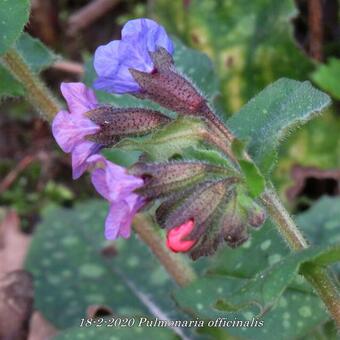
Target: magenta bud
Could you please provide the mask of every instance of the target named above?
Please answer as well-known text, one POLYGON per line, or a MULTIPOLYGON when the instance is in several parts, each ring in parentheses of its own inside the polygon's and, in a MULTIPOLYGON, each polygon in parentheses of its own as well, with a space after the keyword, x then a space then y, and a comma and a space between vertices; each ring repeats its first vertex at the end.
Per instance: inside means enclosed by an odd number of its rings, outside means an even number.
POLYGON ((178 252, 186 252, 190 250, 194 245, 196 242, 196 240, 188 240, 186 239, 191 232, 194 228, 194 221, 192 220, 188 220, 187 222, 179 226, 173 228, 169 231, 167 235, 166 246, 172 251, 177 253, 178 252))
POLYGON ((148 133, 170 122, 172 119, 157 111, 140 108, 116 108, 109 106, 102 106, 85 113, 89 118, 100 127, 100 130, 96 133, 88 137, 91 140, 99 144, 106 146, 111 146, 115 144, 124 137, 131 136, 140 136, 148 133))
POLYGON ((184 77, 176 72, 173 66, 173 61, 171 56, 164 48, 160 48, 155 52, 150 54, 155 67, 155 71, 151 73, 142 72, 135 69, 128 69, 142 90, 134 95, 140 98, 152 100, 165 107, 173 111, 184 114, 199 115, 203 112, 207 111, 207 105, 205 99, 191 83, 184 77))

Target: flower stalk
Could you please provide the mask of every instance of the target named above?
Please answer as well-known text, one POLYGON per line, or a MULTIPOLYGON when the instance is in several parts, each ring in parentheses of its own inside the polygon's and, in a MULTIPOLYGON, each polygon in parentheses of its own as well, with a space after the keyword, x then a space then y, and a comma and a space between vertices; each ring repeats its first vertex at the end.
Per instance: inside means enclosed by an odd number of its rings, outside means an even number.
POLYGON ((302 234, 289 214, 284 207, 274 191, 267 189, 262 195, 261 199, 263 204, 265 205, 270 215, 273 219, 277 225, 279 231, 284 239, 285 239, 292 250, 297 251, 307 248, 308 244, 306 240, 302 234))
POLYGON ((37 75, 32 71, 30 66, 25 61, 16 48, 10 48, 0 59, 3 64, 18 81, 24 86, 27 93, 26 97, 32 105, 43 117, 49 121, 51 121, 55 115, 60 109, 60 105, 51 92, 37 75))
POLYGON ((321 266, 311 263, 309 263, 302 266, 302 270, 301 271, 305 278, 311 283, 314 288, 316 292, 324 302, 329 312, 335 321, 338 328, 340 329, 340 300, 339 291, 337 287, 332 279, 330 274, 327 269, 321 266))
MULTIPOLYGON (((275 193, 272 189, 267 189, 263 194, 261 198, 262 203, 266 206, 271 217, 277 226, 278 230, 293 251, 299 251, 310 247, 307 241, 275 193)), ((318 265, 311 263, 307 265, 303 265, 301 269, 302 275, 306 278, 323 301, 328 310, 328 311, 335 321, 339 329, 340 327, 340 293, 337 286, 331 277, 327 269, 318 265)))

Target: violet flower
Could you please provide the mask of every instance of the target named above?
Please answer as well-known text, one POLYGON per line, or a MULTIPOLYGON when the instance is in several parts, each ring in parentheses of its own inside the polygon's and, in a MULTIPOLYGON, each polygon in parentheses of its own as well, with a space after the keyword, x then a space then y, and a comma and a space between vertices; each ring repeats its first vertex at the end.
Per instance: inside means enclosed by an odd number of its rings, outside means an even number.
POLYGON ((99 131, 100 127, 86 117, 85 113, 97 107, 97 101, 93 91, 81 83, 62 83, 60 88, 68 106, 68 111, 60 111, 55 117, 52 123, 52 133, 58 144, 64 152, 72 154, 72 165, 73 179, 77 179, 83 174, 87 167, 86 161, 88 157, 100 151, 101 145, 86 139, 86 137, 99 131))
POLYGON ((121 40, 115 40, 105 45, 98 47, 95 53, 94 62, 94 66, 98 77, 94 84, 96 89, 104 90, 111 93, 129 93, 138 92, 141 88, 130 73, 129 68, 135 69, 139 71, 150 73, 154 71, 154 65, 149 52, 155 52, 158 47, 163 47, 172 55, 174 50, 173 45, 164 28, 152 20, 144 18, 127 21, 122 30, 121 40))
POLYGON ((87 162, 92 170, 91 180, 98 193, 108 200, 110 204, 109 212, 106 218, 105 225, 105 235, 106 239, 113 240, 120 236, 127 239, 131 233, 131 225, 133 217, 144 204, 146 199, 133 192, 144 184, 143 179, 128 174, 125 168, 118 166, 107 160, 102 155, 94 155, 87 159, 87 162))

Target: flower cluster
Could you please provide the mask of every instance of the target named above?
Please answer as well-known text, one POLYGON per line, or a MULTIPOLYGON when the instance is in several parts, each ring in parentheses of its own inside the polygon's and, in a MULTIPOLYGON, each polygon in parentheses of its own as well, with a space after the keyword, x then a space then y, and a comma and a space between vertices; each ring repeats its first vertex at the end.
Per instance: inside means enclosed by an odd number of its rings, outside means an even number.
POLYGON ((64 152, 71 153, 72 157, 72 162, 73 178, 77 179, 88 169, 92 169, 92 182, 97 191, 110 202, 110 210, 105 223, 105 235, 107 239, 115 239, 119 236, 125 237, 129 237, 130 231, 131 220, 134 215, 143 205, 143 199, 132 192, 143 184, 143 180, 128 174, 125 169, 108 161, 98 153, 105 145, 90 140, 89 137, 99 133, 102 128, 89 118, 89 113, 94 110, 98 110, 98 104, 93 91, 81 83, 63 83, 61 86, 61 91, 68 105, 69 111, 60 111, 56 116, 52 124, 52 130, 54 137, 61 148, 64 152))
MULTIPOLYGON (((59 112, 54 119, 52 125, 52 131, 55 139, 63 151, 72 155, 72 165, 73 179, 77 179, 87 170, 91 171, 91 179, 96 191, 110 203, 110 207, 105 224, 105 235, 107 239, 113 240, 120 236, 126 238, 130 236, 133 216, 145 205, 145 199, 133 191, 144 185, 143 179, 127 173, 126 169, 109 161, 99 154, 102 148, 114 145, 118 140, 120 136, 137 135, 150 131, 169 121, 167 117, 158 112, 139 108, 119 109, 99 105, 93 90, 88 88, 83 83, 61 83, 61 92, 68 105, 68 111, 64 110, 59 112)), ((115 93, 136 92, 141 90, 128 69, 132 68, 141 71, 150 73, 154 72, 154 64, 150 54, 160 47, 165 48, 171 55, 173 51, 173 44, 162 27, 150 19, 138 19, 129 21, 122 30, 122 39, 113 41, 106 45, 98 48, 95 54, 94 64, 98 77, 95 83, 96 88, 115 93)))
MULTIPOLYGON (((241 180, 234 170, 224 166, 197 161, 184 160, 160 163, 137 162, 129 170, 114 164, 100 154, 101 149, 113 147, 125 137, 137 137, 145 135, 170 123, 171 119, 162 113, 155 110, 134 107, 122 108, 99 104, 93 91, 81 83, 63 83, 60 88, 68 106, 68 111, 59 111, 52 124, 53 135, 63 151, 72 155, 73 178, 77 179, 87 170, 91 172, 91 179, 96 191, 108 201, 110 206, 105 223, 105 238, 112 240, 121 237, 126 238, 130 236, 132 220, 135 214, 150 203, 156 203, 156 218, 159 225, 167 230, 166 246, 174 252, 190 252, 193 258, 212 253, 223 239, 231 246, 235 246, 247 240, 247 227, 259 227, 264 221, 264 211, 252 201, 248 200, 238 186, 241 180), (245 197, 239 204, 238 197, 245 197)), ((128 22, 122 29, 121 40, 115 40, 97 49, 94 58, 94 67, 98 76, 94 84, 95 89, 117 94, 127 93, 142 99, 149 99, 180 115, 198 116, 209 127, 213 127, 210 131, 212 141, 223 137, 223 129, 219 120, 209 107, 205 99, 189 80, 177 72, 173 60, 174 46, 163 27, 148 19, 136 19, 128 22)))

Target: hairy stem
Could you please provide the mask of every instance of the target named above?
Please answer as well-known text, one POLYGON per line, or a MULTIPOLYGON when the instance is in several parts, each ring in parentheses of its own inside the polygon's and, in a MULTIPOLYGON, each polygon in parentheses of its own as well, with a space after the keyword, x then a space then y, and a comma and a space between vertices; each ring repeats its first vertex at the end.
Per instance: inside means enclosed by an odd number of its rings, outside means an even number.
POLYGON ((146 243, 162 264, 169 274, 175 281, 179 286, 185 286, 191 283, 196 277, 196 275, 192 268, 178 257, 179 256, 169 252, 165 246, 164 248, 164 243, 162 239, 157 235, 151 226, 151 222, 147 218, 147 217, 141 214, 135 215, 133 226, 134 230, 138 233, 139 237, 146 243))
POLYGON ((49 90, 46 86, 37 75, 33 72, 28 64, 24 60, 18 51, 14 47, 4 54, 1 58, 2 63, 20 83, 24 86, 27 93, 26 97, 35 108, 39 112, 48 120, 52 120, 55 114, 60 110, 60 106, 57 101, 49 90))
POLYGON ((332 316, 336 322, 338 328, 340 328, 340 297, 338 287, 334 284, 329 272, 323 267, 312 263, 308 263, 302 266, 301 272, 304 276, 313 286, 315 290, 324 302, 329 312, 332 316))
POLYGON ((276 223, 278 227, 279 231, 283 237, 287 242, 292 249, 297 251, 308 247, 308 243, 298 228, 297 228, 295 223, 273 190, 267 190, 263 194, 261 198, 262 201, 267 208, 270 215, 276 223))
MULTIPOLYGON (((273 189, 267 189, 262 195, 261 200, 266 207, 271 217, 276 224, 279 231, 292 250, 297 251, 308 248, 308 243, 287 211, 277 196, 273 189)), ((310 283, 323 301, 330 314, 336 322, 337 325, 340 329, 340 295, 338 287, 333 281, 326 268, 311 263, 302 267, 301 272, 310 283)))
MULTIPOLYGON (((46 119, 50 122, 61 109, 60 105, 38 75, 35 74, 16 49, 12 48, 3 56, 0 59, 4 65, 24 87, 27 93, 26 97, 37 111, 46 119)), ((141 238, 157 257, 160 262, 178 285, 185 286, 194 280, 196 276, 192 268, 185 263, 178 257, 171 253, 163 246, 163 242, 153 229, 149 221, 141 215, 137 215, 134 221, 134 230, 138 233, 141 238)))

